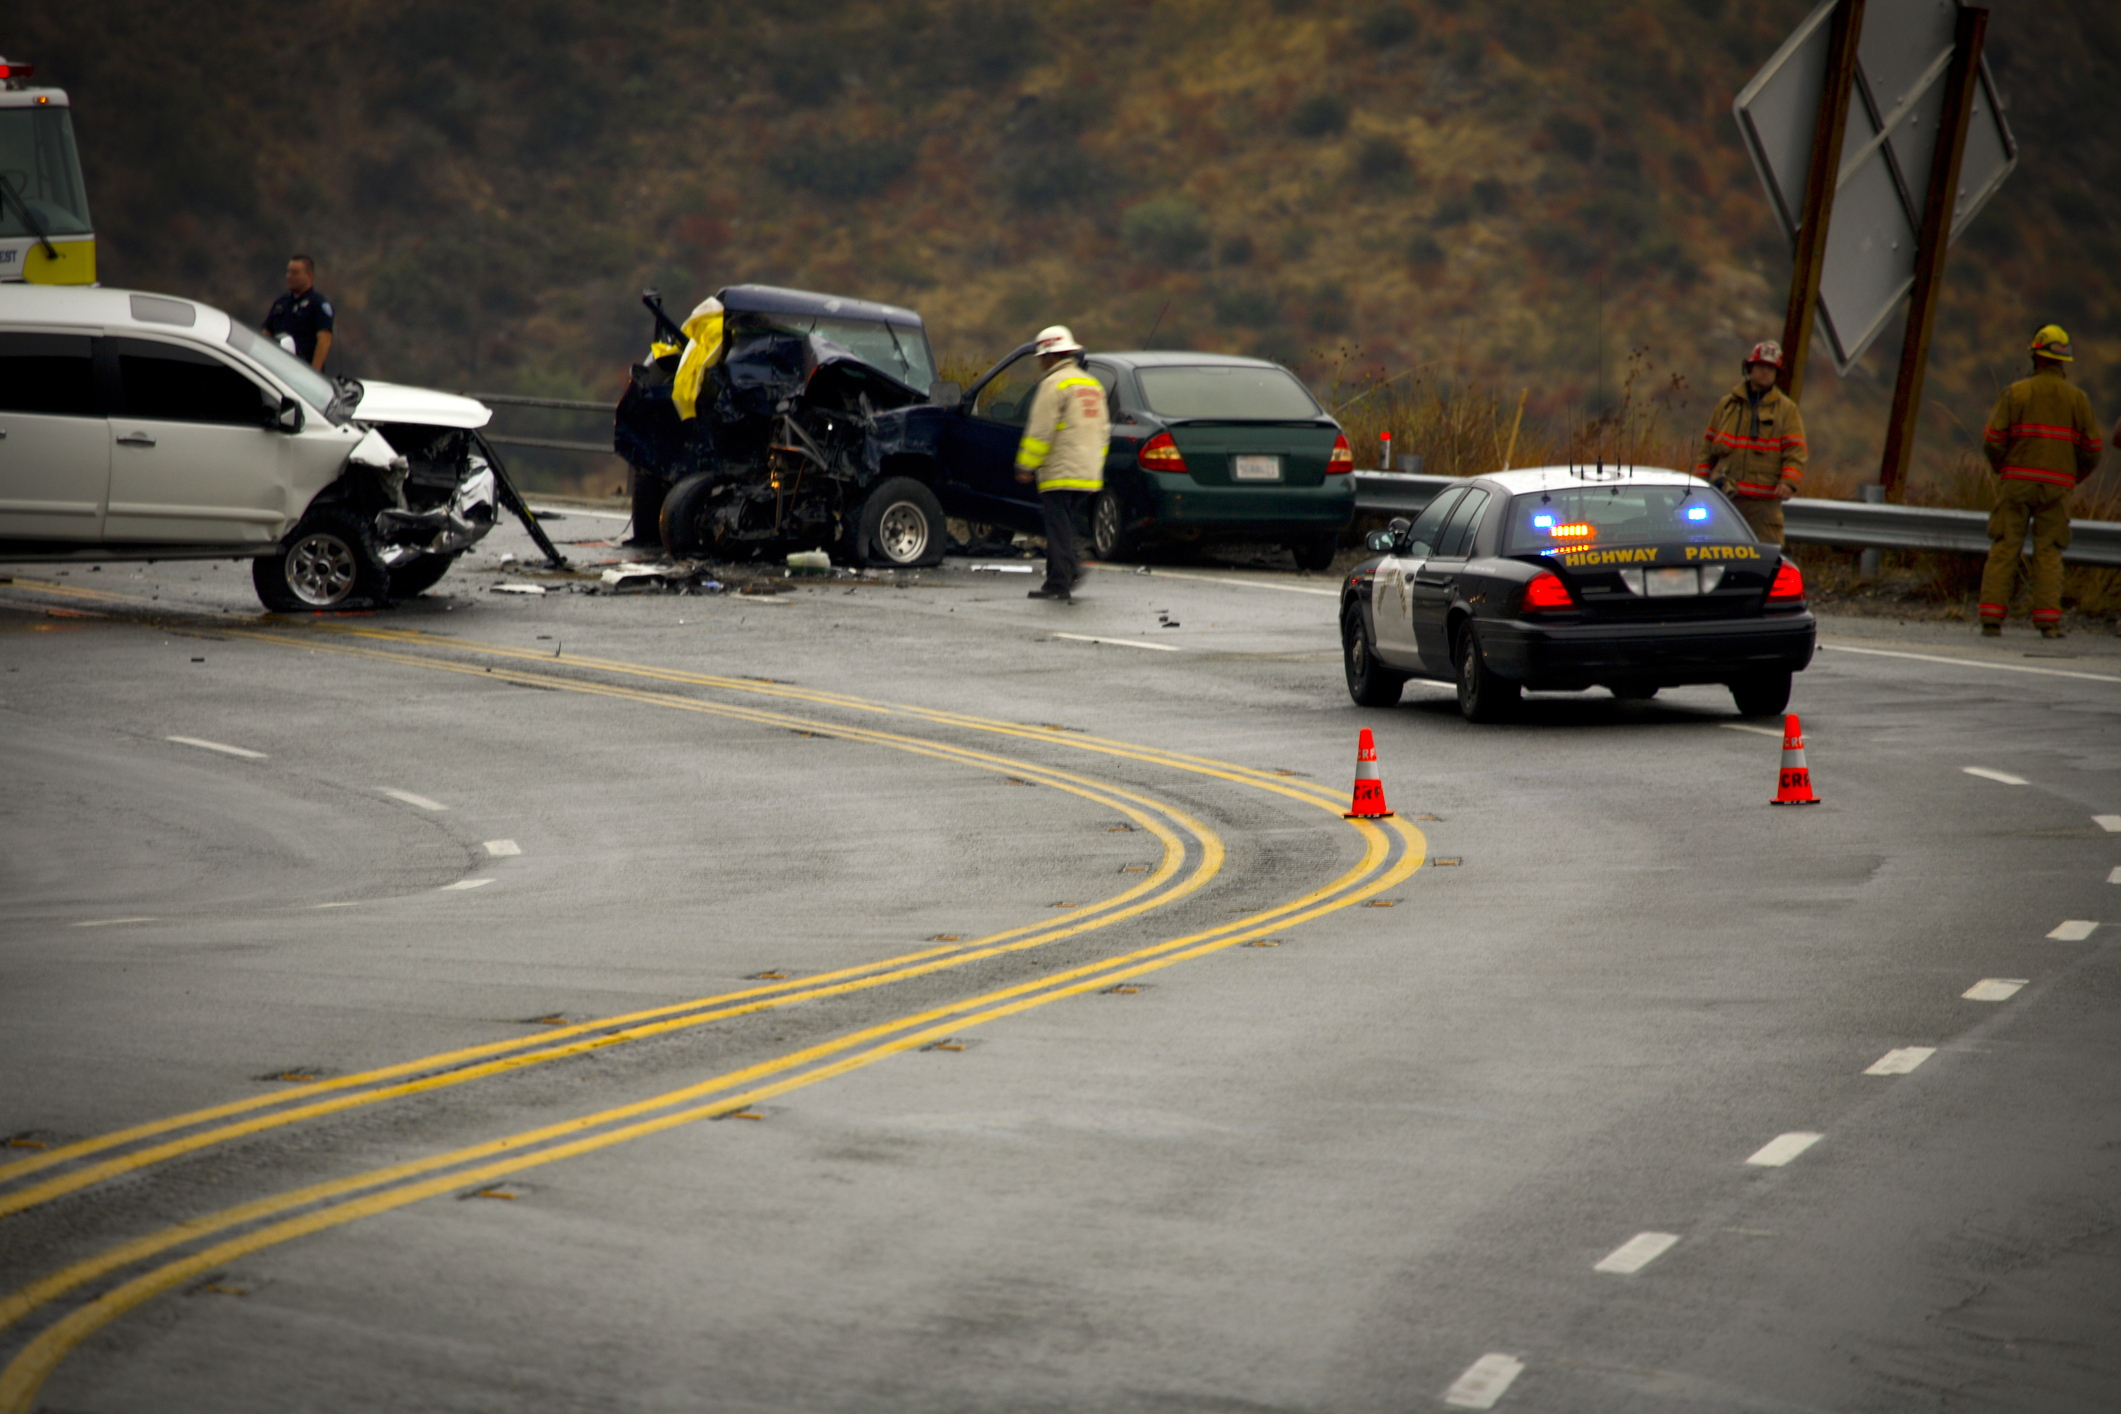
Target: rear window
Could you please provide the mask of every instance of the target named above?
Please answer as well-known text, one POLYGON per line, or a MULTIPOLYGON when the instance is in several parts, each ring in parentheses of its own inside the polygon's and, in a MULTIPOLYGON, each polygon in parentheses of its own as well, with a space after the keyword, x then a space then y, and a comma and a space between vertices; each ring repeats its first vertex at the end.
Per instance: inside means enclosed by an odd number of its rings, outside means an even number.
POLYGON ((1323 411, 1298 379, 1279 367, 1217 366, 1166 366, 1137 370, 1143 396, 1152 412, 1165 418, 1223 421, 1308 421, 1320 417, 1323 411))
POLYGON ((1626 483, 1593 485, 1517 495, 1512 502, 1502 552, 1511 555, 1581 549, 1683 543, 1751 543, 1754 538, 1748 526, 1722 496, 1707 486, 1652 486, 1626 483))
POLYGON ((0 411, 80 417, 97 416, 90 342, 88 336, 0 333, 0 411))
POLYGON ((841 347, 917 391, 927 392, 936 380, 931 353, 922 329, 840 317, 775 313, 770 315, 740 314, 731 319, 732 333, 775 331, 798 334, 813 333, 841 347))

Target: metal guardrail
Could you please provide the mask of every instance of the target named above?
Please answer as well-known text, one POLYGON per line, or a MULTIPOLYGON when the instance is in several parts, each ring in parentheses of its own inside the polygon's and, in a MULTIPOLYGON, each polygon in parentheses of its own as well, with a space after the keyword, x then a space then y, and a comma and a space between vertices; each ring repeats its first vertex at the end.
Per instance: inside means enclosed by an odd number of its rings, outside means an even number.
MULTIPOLYGON (((466 391, 462 395, 492 406, 519 407, 612 415, 615 407, 610 403, 466 391)), ((595 442, 573 439, 489 434, 486 440, 500 446, 608 455, 615 454, 610 441, 595 442)))
MULTIPOLYGON (((1977 511, 1828 500, 1798 497, 1784 504, 1785 532, 1788 541, 1855 549, 1925 550, 1974 554, 1988 553, 1987 514, 1977 511)), ((1370 470, 1354 472, 1358 511, 1413 516, 1458 478, 1370 470)), ((2064 562, 2106 567, 2121 567, 2121 522, 2073 520, 2071 545, 2063 551, 2064 562)))
POLYGON ((497 445, 599 454, 615 454, 611 442, 593 442, 564 439, 507 436, 488 434, 486 440, 497 445))
POLYGON ((528 407, 609 414, 614 412, 616 404, 604 402, 558 399, 476 392, 465 392, 460 395, 491 405, 528 407))

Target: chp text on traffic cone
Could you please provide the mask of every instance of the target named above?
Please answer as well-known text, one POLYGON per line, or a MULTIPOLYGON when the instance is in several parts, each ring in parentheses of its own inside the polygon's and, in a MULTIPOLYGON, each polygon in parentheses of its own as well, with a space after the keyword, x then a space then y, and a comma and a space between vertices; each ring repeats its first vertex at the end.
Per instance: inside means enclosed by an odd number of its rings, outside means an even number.
POLYGON ((1811 788, 1799 718, 1796 714, 1786 714, 1783 746, 1777 794, 1771 803, 1777 805, 1799 805, 1819 803, 1811 788))
POLYGON ((1357 764, 1350 811, 1343 818, 1356 819, 1390 818, 1393 813, 1387 807, 1379 776, 1373 735, 1371 729, 1363 728, 1360 732, 1357 764))

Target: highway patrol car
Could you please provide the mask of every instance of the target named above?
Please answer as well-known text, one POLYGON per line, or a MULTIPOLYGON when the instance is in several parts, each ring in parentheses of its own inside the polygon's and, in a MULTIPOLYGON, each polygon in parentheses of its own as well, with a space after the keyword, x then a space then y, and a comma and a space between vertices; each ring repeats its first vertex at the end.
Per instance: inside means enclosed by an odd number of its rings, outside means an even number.
POLYGON ((1472 722, 1505 718, 1526 690, 1581 690, 1601 685, 1620 698, 1647 699, 1666 686, 1727 684, 1742 716, 1771 716, 1785 710, 1794 675, 1812 659, 1817 629, 1797 566, 1776 547, 1758 542, 1732 505, 1705 482, 1679 470, 1630 467, 1544 467, 1479 476, 1440 492, 1414 521, 1397 520, 1368 539, 1378 557, 1358 566, 1342 583, 1341 622, 1347 689, 1360 706, 1391 706, 1411 675, 1455 682, 1462 712, 1472 722))

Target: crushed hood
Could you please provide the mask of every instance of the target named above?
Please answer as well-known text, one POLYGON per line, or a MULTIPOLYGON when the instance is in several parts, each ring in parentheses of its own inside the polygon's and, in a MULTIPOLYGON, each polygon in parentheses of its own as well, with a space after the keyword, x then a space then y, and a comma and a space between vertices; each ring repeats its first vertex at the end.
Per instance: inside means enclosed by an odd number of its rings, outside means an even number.
POLYGON ((485 426, 492 418, 492 410, 474 399, 428 389, 379 381, 362 380, 363 394, 352 415, 359 421, 370 423, 403 423, 462 429, 475 429, 485 426))

